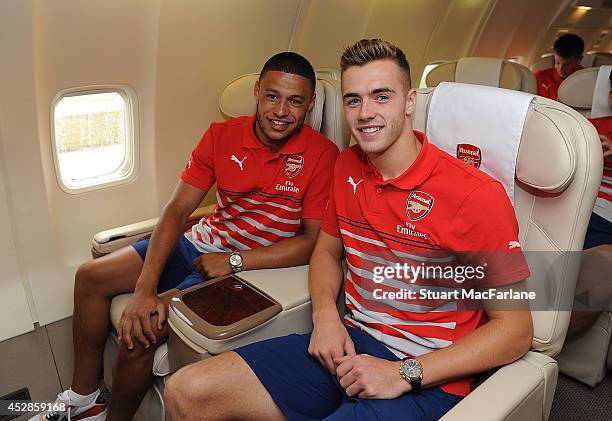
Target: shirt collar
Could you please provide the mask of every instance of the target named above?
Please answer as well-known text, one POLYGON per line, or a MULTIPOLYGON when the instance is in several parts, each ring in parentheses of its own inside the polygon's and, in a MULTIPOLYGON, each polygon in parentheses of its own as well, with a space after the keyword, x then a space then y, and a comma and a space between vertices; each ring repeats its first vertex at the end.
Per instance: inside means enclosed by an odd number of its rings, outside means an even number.
MULTIPOLYGON (((284 154, 288 155, 302 153, 305 151, 308 137, 308 128, 303 126, 298 133, 291 137, 275 155, 280 154, 284 154)), ((242 139, 243 147, 251 149, 259 149, 267 147, 255 136, 254 127, 256 117, 255 113, 253 115, 245 119, 243 126, 243 130, 242 139)))
POLYGON ((369 160, 365 154, 363 154, 362 162, 365 172, 369 174, 375 179, 374 182, 379 185, 386 185, 390 184, 404 190, 411 190, 424 182, 430 175, 437 163, 439 156, 439 149, 434 145, 430 144, 425 133, 415 130, 414 133, 417 139, 422 145, 421 149, 416 159, 409 168, 395 178, 383 181, 382 176, 378 170, 369 160))

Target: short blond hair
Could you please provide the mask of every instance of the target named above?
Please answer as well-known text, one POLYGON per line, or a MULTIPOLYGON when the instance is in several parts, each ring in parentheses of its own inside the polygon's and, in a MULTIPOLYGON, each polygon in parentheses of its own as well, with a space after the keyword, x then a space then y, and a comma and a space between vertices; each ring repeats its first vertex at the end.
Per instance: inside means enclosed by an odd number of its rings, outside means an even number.
POLYGON ((405 80, 408 89, 412 88, 411 81, 410 66, 403 51, 396 46, 382 39, 362 39, 353 45, 346 48, 342 54, 340 62, 341 71, 343 72, 348 68, 354 66, 361 66, 379 60, 390 60, 398 65, 405 80))

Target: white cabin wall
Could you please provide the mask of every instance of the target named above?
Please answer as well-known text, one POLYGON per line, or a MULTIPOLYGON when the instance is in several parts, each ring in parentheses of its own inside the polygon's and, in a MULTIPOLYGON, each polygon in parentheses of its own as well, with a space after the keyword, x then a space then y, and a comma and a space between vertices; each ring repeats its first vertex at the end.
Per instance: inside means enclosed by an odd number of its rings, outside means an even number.
MULTIPOLYGON (((46 324, 71 315, 74 274, 79 264, 90 258, 91 238, 98 231, 148 218, 158 214, 155 179, 155 87, 158 29, 159 1, 135 0, 125 2, 56 0, 52 2, 37 0, 13 0, 0 3, 0 26, 6 35, 2 37, 3 67, 5 74, 0 80, 3 94, 0 98, 0 122, 12 211, 15 215, 13 230, 25 290, 31 290, 32 320, 46 324), (53 97, 64 88, 97 84, 123 84, 131 86, 136 92, 139 104, 140 170, 135 180, 128 184, 72 195, 59 189, 52 157, 50 131, 50 108, 53 97)), ((0 337, 9 329, 3 323, 0 327, 0 337)), ((0 282, 6 282, 4 272, 0 282)))
POLYGON ((58 257, 54 251, 48 209, 42 172, 42 164, 38 142, 32 41, 32 1, 13 0, 0 3, 0 50, 2 54, 2 65, 0 69, 0 148, 0 209, 2 221, 0 242, 2 250, 0 279, 2 316, 0 327, 0 338, 5 339, 33 329, 33 322, 37 318, 28 280, 37 276, 51 283, 57 283, 61 278, 57 270, 52 270, 58 257), (28 224, 37 226, 34 230, 34 236, 28 229, 28 224))
POLYGON ((212 0, 163 0, 161 6, 157 68, 156 129, 156 172, 158 205, 163 207, 175 187, 191 152, 211 122, 223 120, 218 108, 218 98, 223 88, 234 78, 247 73, 259 72, 267 59, 275 53, 287 50, 294 22, 300 6, 300 0, 259 0, 255 1, 231 0, 224 1, 212 0))
POLYGON ((480 33, 481 28, 495 2, 490 0, 416 0, 412 1, 384 0, 312 0, 306 3, 303 17, 297 26, 291 48, 309 58, 316 67, 339 67, 340 54, 344 48, 362 38, 382 38, 394 43, 404 50, 411 66, 413 84, 417 83, 425 65, 431 61, 455 59, 468 54, 475 36, 480 33))
POLYGON ((512 58, 519 57, 522 64, 529 65, 546 31, 554 18, 566 4, 568 0, 540 0, 536 2, 528 0, 497 0, 486 22, 480 35, 475 42, 474 47, 469 56, 512 58))

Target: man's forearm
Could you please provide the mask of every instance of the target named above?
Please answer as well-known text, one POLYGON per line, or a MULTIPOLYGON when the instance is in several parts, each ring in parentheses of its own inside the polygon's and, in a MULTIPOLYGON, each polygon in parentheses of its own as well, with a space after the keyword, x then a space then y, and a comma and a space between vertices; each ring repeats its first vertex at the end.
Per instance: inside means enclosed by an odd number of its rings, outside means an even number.
POLYGON ((343 280, 343 272, 340 257, 332 254, 325 250, 315 250, 310 261, 309 274, 309 288, 311 296, 312 306, 313 322, 316 323, 316 319, 321 315, 326 315, 330 313, 338 315, 336 302, 343 280))
POLYGON ((244 251, 241 252, 243 259, 243 270, 248 270, 296 266, 308 264, 316 239, 303 234, 291 238, 287 238, 277 242, 272 245, 244 251))
POLYGON ((456 379, 471 376, 511 362, 519 358, 529 350, 532 336, 531 313, 527 312, 514 312, 516 317, 512 320, 491 320, 474 331, 459 339, 452 345, 447 348, 439 350, 417 357, 423 366, 423 386, 426 387, 438 385, 456 379))

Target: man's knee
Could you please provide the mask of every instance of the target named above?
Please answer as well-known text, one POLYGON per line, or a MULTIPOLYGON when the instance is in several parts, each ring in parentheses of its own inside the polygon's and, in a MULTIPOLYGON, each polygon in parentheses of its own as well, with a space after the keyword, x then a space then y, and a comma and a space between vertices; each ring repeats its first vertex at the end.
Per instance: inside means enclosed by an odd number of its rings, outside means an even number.
POLYGON ((234 377, 230 372, 233 358, 241 358, 233 353, 226 353, 182 368, 172 375, 165 389, 165 398, 169 401, 171 406, 186 408, 197 406, 206 406, 207 402, 217 401, 222 398, 223 392, 226 388, 222 383, 226 380, 234 377))
POLYGON ((172 375, 165 387, 164 394, 164 400, 168 409, 170 414, 174 417, 185 418, 187 414, 191 412, 191 408, 197 407, 204 408, 208 399, 209 400, 212 389, 210 384, 206 379, 205 370, 199 370, 198 365, 202 363, 188 365, 182 368, 172 375), (200 374, 204 374, 203 379, 200 374))
POLYGON ((98 267, 99 263, 94 260, 90 260, 80 265, 75 276, 75 296, 90 295, 95 292, 99 292, 98 288, 100 283, 98 267))

